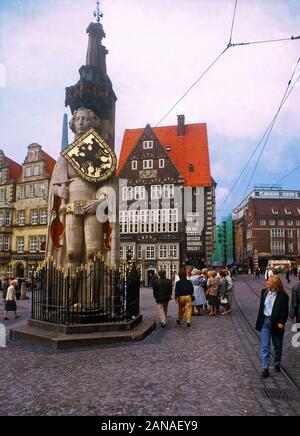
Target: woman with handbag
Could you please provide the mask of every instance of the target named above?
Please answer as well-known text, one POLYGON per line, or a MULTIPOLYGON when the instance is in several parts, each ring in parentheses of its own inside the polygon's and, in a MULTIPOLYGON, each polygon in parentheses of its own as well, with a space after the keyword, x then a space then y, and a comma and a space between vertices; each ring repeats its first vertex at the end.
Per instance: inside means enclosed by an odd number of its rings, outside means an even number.
POLYGON ((262 365, 263 369, 262 374, 263 379, 269 376, 270 352, 271 338, 273 343, 275 353, 274 362, 274 367, 276 372, 280 372, 283 346, 283 340, 285 329, 285 325, 287 321, 289 313, 289 298, 283 287, 280 277, 276 275, 268 277, 267 284, 267 288, 261 291, 261 296, 259 312, 256 324, 256 329, 261 332, 261 343, 262 365))
POLYGON ((217 311, 218 300, 219 286, 219 278, 217 277, 217 273, 214 271, 209 271, 208 274, 207 289, 206 294, 209 306, 210 312, 209 311, 209 316, 215 316, 217 311))
POLYGON ((16 295, 15 286, 17 282, 16 280, 10 280, 9 282, 9 286, 7 290, 6 296, 4 302, 5 302, 4 315, 4 320, 8 320, 8 312, 12 311, 15 312, 15 318, 19 318, 19 315, 17 311, 16 299, 16 295))
POLYGON ((190 280, 187 279, 186 272, 184 269, 179 272, 179 280, 176 284, 175 291, 175 298, 178 305, 178 317, 176 321, 179 326, 184 316, 186 317, 187 328, 191 326, 192 310, 192 304, 194 288, 190 280))

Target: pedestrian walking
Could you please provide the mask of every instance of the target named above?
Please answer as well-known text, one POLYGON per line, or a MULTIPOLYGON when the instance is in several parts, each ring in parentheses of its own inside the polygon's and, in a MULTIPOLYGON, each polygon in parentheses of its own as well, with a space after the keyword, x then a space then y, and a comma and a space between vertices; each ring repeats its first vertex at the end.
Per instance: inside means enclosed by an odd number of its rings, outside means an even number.
POLYGON ((168 305, 172 295, 172 281, 166 278, 166 271, 160 270, 158 273, 159 278, 153 282, 153 295, 156 302, 160 320, 162 328, 165 328, 167 324, 168 305))
POLYGON ((216 271, 209 271, 208 274, 207 289, 206 294, 208 301, 210 312, 209 311, 209 316, 215 316, 217 312, 218 301, 219 285, 219 279, 217 275, 216 271))
POLYGON ((271 267, 267 267, 266 271, 265 272, 265 280, 267 281, 270 277, 274 275, 273 271, 271 267))
MULTIPOLYGON (((291 298, 290 313, 290 317, 292 321, 296 321, 296 323, 300 323, 300 272, 299 270, 298 277, 299 281, 297 285, 295 285, 292 289, 291 298)), ((296 330, 299 332, 300 328, 296 330)))
POLYGON ((176 321, 179 326, 185 315, 187 328, 191 326, 192 310, 192 298, 194 290, 193 286, 191 281, 187 279, 185 270, 181 270, 179 273, 180 280, 176 283, 175 292, 175 298, 178 305, 178 317, 176 321))
POLYGON ((229 283, 227 279, 226 281, 226 276, 227 272, 228 271, 224 270, 219 272, 219 281, 220 279, 219 286, 219 293, 218 291, 219 297, 219 301, 220 305, 224 308, 224 311, 220 314, 223 315, 227 316, 230 312, 229 313, 230 308, 228 294, 228 289, 229 283))
POLYGON ((270 356, 271 338, 273 343, 275 354, 274 363, 274 367, 277 372, 280 372, 283 346, 283 340, 285 329, 285 325, 287 321, 289 313, 289 298, 283 287, 280 277, 276 275, 272 275, 267 282, 267 288, 262 290, 261 293, 260 307, 256 324, 256 329, 261 332, 261 344, 262 366, 262 377, 266 379, 269 375, 270 356))
POLYGON ((255 270, 255 279, 260 279, 260 269, 258 266, 255 270))
POLYGON ((285 270, 286 278, 288 285, 290 282, 290 271, 289 267, 286 267, 285 270))
POLYGON ((14 280, 10 280, 9 282, 9 286, 7 290, 4 302, 5 302, 4 313, 4 320, 8 320, 8 312, 9 312, 13 311, 15 314, 15 318, 19 318, 19 315, 17 311, 16 296, 15 286, 17 282, 14 280))
POLYGON ((205 281, 206 280, 201 277, 202 271, 196 270, 198 269, 193 269, 192 272, 192 276, 190 277, 190 281, 191 281, 193 285, 194 291, 193 295, 195 299, 192 303, 192 315, 196 315, 201 316, 201 309, 204 304, 205 306, 206 300, 205 293, 204 291, 205 281))

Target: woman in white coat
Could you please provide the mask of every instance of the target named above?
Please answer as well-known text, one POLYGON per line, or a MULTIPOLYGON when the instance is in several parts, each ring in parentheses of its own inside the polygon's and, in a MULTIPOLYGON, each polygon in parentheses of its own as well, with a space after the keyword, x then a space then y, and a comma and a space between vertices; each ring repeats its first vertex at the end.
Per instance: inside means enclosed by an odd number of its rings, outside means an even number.
POLYGON ((198 271, 197 269, 194 269, 190 278, 188 279, 192 282, 194 289, 194 294, 195 299, 192 304, 193 314, 193 315, 197 315, 200 316, 201 314, 201 310, 203 305, 206 304, 206 298, 204 288, 204 282, 202 276, 201 278, 202 271, 198 271))

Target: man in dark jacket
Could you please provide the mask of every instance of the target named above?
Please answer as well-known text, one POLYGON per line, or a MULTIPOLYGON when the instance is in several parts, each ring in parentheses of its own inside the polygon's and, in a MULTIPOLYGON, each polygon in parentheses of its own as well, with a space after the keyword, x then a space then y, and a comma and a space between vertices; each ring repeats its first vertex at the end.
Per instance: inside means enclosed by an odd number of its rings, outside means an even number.
POLYGON ((166 278, 166 271, 160 270, 158 274, 159 278, 153 281, 153 296, 156 301, 159 315, 162 328, 165 328, 167 323, 168 304, 171 299, 172 291, 172 281, 166 278))
MULTIPOLYGON (((292 288, 291 300, 290 311, 290 318, 297 323, 300 323, 300 271, 298 274, 299 283, 292 288)), ((296 330, 300 332, 300 329, 296 330)))

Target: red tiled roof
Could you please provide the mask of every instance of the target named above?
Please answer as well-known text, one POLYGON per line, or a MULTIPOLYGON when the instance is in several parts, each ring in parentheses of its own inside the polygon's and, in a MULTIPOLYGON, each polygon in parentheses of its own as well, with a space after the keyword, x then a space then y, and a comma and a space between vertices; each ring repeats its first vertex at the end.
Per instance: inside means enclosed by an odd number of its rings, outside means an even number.
MULTIPOLYGON (((195 124, 185 125, 185 132, 184 136, 177 136, 177 125, 173 126, 157 127, 152 129, 155 134, 161 143, 165 148, 172 147, 172 150, 167 152, 184 178, 186 186, 211 186, 212 182, 210 170, 210 166, 207 131, 207 124, 195 124), (190 165, 193 165, 195 171, 189 172, 190 165)), ((145 129, 126 129, 124 135, 117 174, 121 174, 120 173, 140 137, 145 129)))
POLYGON ((16 181, 18 180, 22 173, 22 166, 17 163, 9 158, 5 156, 4 161, 4 165, 9 167, 9 178, 16 181))
POLYGON ((52 176, 53 171, 56 164, 56 160, 46 153, 46 152, 42 150, 42 153, 44 158, 46 162, 48 172, 49 176, 52 176))

